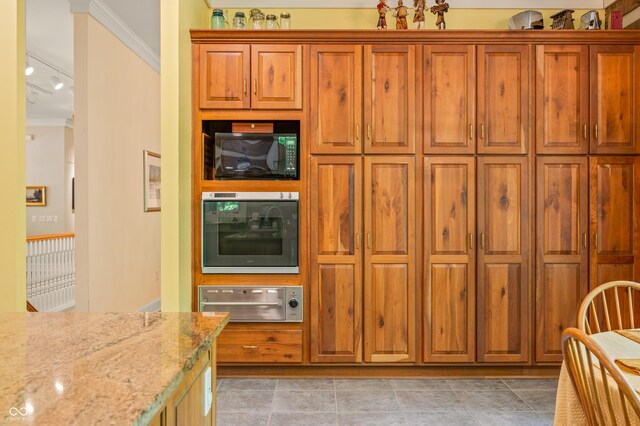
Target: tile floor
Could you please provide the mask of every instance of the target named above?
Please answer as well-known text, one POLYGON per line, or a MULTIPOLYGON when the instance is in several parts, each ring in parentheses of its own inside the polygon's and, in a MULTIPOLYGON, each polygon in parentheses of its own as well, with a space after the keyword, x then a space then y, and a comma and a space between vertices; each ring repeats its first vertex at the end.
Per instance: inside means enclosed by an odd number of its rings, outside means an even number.
POLYGON ((452 379, 448 380, 428 379, 220 379, 217 385, 217 424, 221 426, 232 425, 314 425, 489 425, 493 426, 508 425, 552 425, 558 379, 452 379))

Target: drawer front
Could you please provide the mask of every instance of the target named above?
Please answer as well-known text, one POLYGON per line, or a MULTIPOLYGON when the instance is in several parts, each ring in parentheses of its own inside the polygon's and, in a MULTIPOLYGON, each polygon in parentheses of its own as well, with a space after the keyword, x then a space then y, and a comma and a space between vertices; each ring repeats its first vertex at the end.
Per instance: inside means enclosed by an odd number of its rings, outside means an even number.
POLYGON ((218 362, 223 363, 302 363, 302 330, 224 330, 217 339, 217 348, 218 362))

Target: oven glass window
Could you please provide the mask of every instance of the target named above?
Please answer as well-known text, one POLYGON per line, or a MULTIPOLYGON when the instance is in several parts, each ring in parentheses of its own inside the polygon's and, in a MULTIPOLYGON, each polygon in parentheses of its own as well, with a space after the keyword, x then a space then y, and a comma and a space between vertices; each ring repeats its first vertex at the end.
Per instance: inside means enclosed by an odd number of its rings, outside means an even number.
POLYGON ((298 201, 256 201, 226 201, 204 201, 203 222, 203 266, 208 267, 289 267, 298 265, 298 201))

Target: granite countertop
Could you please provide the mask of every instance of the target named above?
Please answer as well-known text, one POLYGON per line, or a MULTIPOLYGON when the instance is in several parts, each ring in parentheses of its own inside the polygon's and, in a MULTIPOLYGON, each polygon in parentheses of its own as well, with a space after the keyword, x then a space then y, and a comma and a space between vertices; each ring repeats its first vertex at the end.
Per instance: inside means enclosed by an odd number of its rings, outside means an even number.
POLYGON ((0 424, 29 422, 37 424, 127 424, 147 422, 167 399, 199 356, 213 341, 228 322, 228 314, 200 313, 0 313, 0 424))

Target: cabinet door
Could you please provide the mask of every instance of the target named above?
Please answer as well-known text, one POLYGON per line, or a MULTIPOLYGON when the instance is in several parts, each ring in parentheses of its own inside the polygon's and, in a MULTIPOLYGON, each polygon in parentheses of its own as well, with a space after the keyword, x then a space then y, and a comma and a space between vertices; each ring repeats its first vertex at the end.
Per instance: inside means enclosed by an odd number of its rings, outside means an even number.
POLYGON ((591 46, 591 96, 591 123, 593 127, 591 147, 591 153, 604 154, 631 154, 640 153, 640 46, 591 46))
POLYGON ((365 258, 365 362, 411 362, 415 361, 415 195, 415 159, 411 157, 365 157, 364 202, 366 243, 365 258))
POLYGON ((250 105, 250 98, 248 90, 250 67, 250 45, 221 44, 217 45, 204 44, 200 46, 200 108, 221 109, 248 109, 250 105))
POLYGON ((589 117, 588 78, 588 46, 555 45, 538 45, 536 63, 536 149, 538 153, 567 154, 587 154, 589 150, 589 140, 588 121, 589 117))
POLYGON ((528 221, 528 174, 526 157, 478 158, 478 230, 480 238, 480 247, 478 255, 478 360, 486 362, 523 362, 529 359, 529 331, 528 258, 528 236, 530 227, 528 221))
POLYGON ((251 73, 253 80, 253 93, 251 103, 253 109, 302 109, 302 45, 252 45, 251 50, 251 73))
POLYGON ((362 46, 342 45, 311 45, 310 93, 309 114, 310 121, 311 149, 312 154, 350 154, 361 153, 362 147, 362 46))
POLYGON ((438 154, 473 154, 475 150, 475 133, 476 77, 475 46, 424 46, 424 152, 438 154))
POLYGON ((311 273, 311 362, 362 362, 362 255, 361 251, 362 207, 362 189, 361 157, 313 157, 311 164, 311 254, 312 258, 311 273))
POLYGON ((569 327, 575 327, 578 309, 582 300, 588 291, 588 162, 586 157, 538 157, 537 162, 536 214, 537 218, 536 295, 536 362, 562 362, 561 337, 563 330, 569 327))
POLYGON ((364 85, 364 120, 366 128, 365 153, 414 153, 416 128, 415 123, 415 98, 416 94, 415 57, 415 45, 407 46, 365 46, 364 85))
POLYGON ((478 107, 479 141, 477 151, 484 154, 517 154, 526 153, 529 137, 529 47, 517 45, 492 45, 490 46, 478 46, 478 107))
POLYGON ((640 281, 640 184, 640 157, 592 157, 590 166, 591 180, 590 184, 591 218, 591 264, 590 277, 591 289, 609 281, 620 280, 640 281))
POLYGON ((426 362, 471 362, 475 360, 475 254, 473 237, 475 233, 475 161, 473 157, 429 157, 424 160, 425 164, 424 193, 425 240, 424 244, 425 260, 424 278, 425 282, 424 307, 424 357, 426 362))

